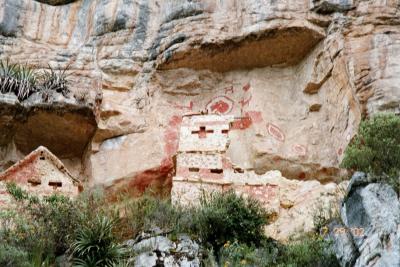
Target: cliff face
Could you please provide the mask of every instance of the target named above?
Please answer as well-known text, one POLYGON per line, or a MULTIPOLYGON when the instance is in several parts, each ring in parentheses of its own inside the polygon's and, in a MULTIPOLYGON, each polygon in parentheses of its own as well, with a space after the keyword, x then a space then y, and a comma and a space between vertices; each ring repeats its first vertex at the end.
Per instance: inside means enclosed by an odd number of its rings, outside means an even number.
MULTIPOLYGON (((176 153, 182 114, 198 112, 228 114, 241 118, 230 138, 235 141, 227 153, 234 165, 261 174, 272 169, 280 170, 284 176, 292 179, 330 181, 344 174, 338 167, 344 150, 356 131, 362 116, 382 111, 398 111, 400 102, 400 41, 400 11, 398 1, 349 0, 345 1, 273 0, 224 1, 156 0, 98 0, 58 1, 2 0, 0 4, 0 58, 46 68, 47 64, 57 67, 71 66, 73 91, 88 89, 95 95, 101 92, 103 100, 96 111, 96 130, 85 148, 71 156, 64 153, 57 154, 72 171, 93 184, 112 185, 116 188, 142 188, 153 182, 168 184, 173 174, 173 157, 176 153)), ((14 161, 26 154, 12 139, 0 151, 0 170, 5 168, 11 156, 14 161)), ((29 143, 29 133, 21 137, 20 143, 29 143)), ((47 124, 54 124, 50 116, 47 124)))

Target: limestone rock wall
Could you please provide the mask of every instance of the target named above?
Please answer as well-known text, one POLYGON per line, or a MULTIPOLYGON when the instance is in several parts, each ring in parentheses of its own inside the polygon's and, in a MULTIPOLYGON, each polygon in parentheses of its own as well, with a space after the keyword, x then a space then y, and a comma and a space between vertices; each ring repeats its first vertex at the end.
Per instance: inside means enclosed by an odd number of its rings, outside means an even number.
MULTIPOLYGON (((39 68, 71 66, 73 91, 91 90, 93 97, 100 91, 104 97, 96 115, 97 129, 80 160, 82 169, 81 179, 115 188, 142 188, 154 182, 164 186, 169 185, 174 171, 173 157, 176 153, 181 116, 188 112, 208 112, 241 117, 241 122, 233 126, 240 129, 231 138, 236 142, 227 153, 235 164, 260 174, 277 168, 286 177, 293 179, 317 179, 324 182, 334 180, 343 174, 338 167, 345 147, 355 133, 362 116, 388 110, 399 112, 399 77, 399 6, 396 0, 379 1, 373 0, 334 1, 284 0, 215 1, 207 0, 79 0, 68 4, 55 6, 30 0, 1 0, 0 5, 0 58, 20 62, 26 62, 39 68)), ((9 148, 5 154, 18 156, 21 151, 9 148)))

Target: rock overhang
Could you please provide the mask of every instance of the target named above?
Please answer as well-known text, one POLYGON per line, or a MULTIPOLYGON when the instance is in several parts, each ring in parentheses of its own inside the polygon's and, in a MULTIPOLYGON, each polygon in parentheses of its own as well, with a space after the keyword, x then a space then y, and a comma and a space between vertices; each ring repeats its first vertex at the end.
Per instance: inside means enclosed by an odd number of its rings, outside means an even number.
POLYGON ((35 0, 35 1, 46 4, 56 6, 69 4, 78 1, 76 0, 35 0))
POLYGON ((74 101, 42 102, 34 102, 26 101, 20 102, 8 94, 8 95, 0 94, 0 127, 5 130, 2 134, 0 141, 0 146, 6 146, 11 143, 14 143, 17 149, 25 155, 40 146, 46 146, 60 158, 81 158, 96 129, 96 121, 93 107, 84 103, 78 103, 74 101))
POLYGON ((325 29, 305 20, 274 20, 274 21, 243 30, 245 32, 239 32, 234 35, 221 37, 215 34, 202 37, 202 39, 186 37, 183 42, 172 46, 160 53, 157 59, 157 69, 164 70, 183 68, 189 68, 197 70, 205 69, 217 72, 222 72, 246 69, 250 69, 266 67, 284 67, 296 65, 325 37, 325 29))

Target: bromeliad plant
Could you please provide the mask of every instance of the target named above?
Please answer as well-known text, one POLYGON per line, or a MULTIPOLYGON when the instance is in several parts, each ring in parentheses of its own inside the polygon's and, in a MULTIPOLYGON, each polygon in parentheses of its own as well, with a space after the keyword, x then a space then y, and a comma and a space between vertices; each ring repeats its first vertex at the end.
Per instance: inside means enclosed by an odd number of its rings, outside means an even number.
POLYGON ((20 65, 11 63, 8 61, 0 61, 0 93, 14 93, 21 102, 26 99, 35 92, 43 92, 45 98, 47 98, 51 92, 57 92, 62 94, 66 97, 69 93, 68 82, 68 75, 67 73, 69 66, 63 69, 57 70, 49 66, 49 70, 44 70, 41 74, 37 71, 27 65, 20 65))
POLYGON ((95 266, 102 267, 111 267, 121 261, 126 253, 126 250, 121 245, 117 244, 113 234, 113 230, 117 222, 105 216, 99 215, 91 222, 77 230, 77 236, 75 242, 73 242, 71 248, 74 262, 74 266, 87 267, 95 266))
POLYGON ((13 64, 8 61, 0 61, 0 93, 13 93, 17 96, 19 100, 23 100, 27 99, 30 95, 36 91, 37 79, 37 72, 33 69, 26 65, 21 65, 13 64))
POLYGON ((68 84, 68 76, 67 72, 69 68, 69 64, 66 68, 58 70, 53 69, 49 64, 49 70, 44 70, 40 78, 41 83, 40 84, 40 89, 44 91, 54 91, 60 93, 62 93, 65 97, 69 93, 68 84))

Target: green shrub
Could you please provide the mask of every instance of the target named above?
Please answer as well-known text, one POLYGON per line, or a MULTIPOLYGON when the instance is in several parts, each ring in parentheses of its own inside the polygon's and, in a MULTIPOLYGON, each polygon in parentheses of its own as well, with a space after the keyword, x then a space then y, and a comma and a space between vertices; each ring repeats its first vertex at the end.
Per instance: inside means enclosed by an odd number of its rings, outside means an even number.
POLYGON ((28 193, 24 190, 15 184, 16 183, 11 182, 9 183, 7 183, 6 186, 8 192, 15 200, 19 201, 28 199, 28 193))
POLYGON ((46 253, 51 255, 58 256, 63 254, 69 247, 74 237, 74 231, 81 224, 84 219, 79 206, 68 198, 60 195, 53 195, 35 204, 30 204, 27 208, 31 218, 35 221, 37 231, 36 236, 42 240, 41 244, 46 253))
POLYGON ((204 196, 201 201, 201 205, 195 218, 199 234, 203 242, 210 244, 217 251, 224 244, 228 241, 236 241, 249 245, 253 244, 258 245, 264 239, 263 228, 267 222, 267 214, 260 204, 255 200, 250 198, 246 199, 242 196, 239 196, 232 190, 225 193, 215 193, 208 196, 204 196))
POLYGON ((305 236, 300 240, 287 245, 282 251, 278 260, 278 266, 283 267, 289 267, 287 266, 296 267, 338 267, 340 266, 331 248, 331 243, 318 236, 305 236))
POLYGON ((105 199, 92 194, 90 195, 83 194, 76 200, 71 200, 67 197, 60 195, 52 195, 48 197, 40 198, 31 196, 15 184, 9 184, 8 189, 14 197, 19 198, 18 205, 11 210, 5 210, 0 213, 0 239, 2 243, 15 248, 28 254, 33 266, 45 266, 50 265, 55 262, 56 257, 67 254, 70 249, 72 243, 76 240, 77 230, 90 222, 94 222, 97 216, 101 216, 109 212, 110 216, 114 216, 114 212, 105 205, 105 199))
POLYGON ((53 259, 57 256, 64 254, 69 247, 73 237, 75 229, 80 225, 82 219, 81 212, 77 206, 69 199, 61 196, 52 196, 42 200, 21 202, 18 208, 18 212, 8 216, 8 225, 3 224, 0 230, 0 238, 9 244, 22 249, 30 254, 42 255, 43 259, 53 259))
POLYGON ((328 267, 336 267, 340 266, 336 258, 331 249, 331 245, 328 241, 324 241, 321 237, 313 236, 304 236, 302 239, 285 245, 269 240, 264 241, 261 245, 257 247, 239 243, 235 241, 232 243, 227 242, 221 249, 219 255, 219 266, 230 267, 242 266, 253 267, 268 267, 272 266, 287 267, 317 267, 321 266, 328 267))
POLYGON ((365 172, 382 177, 397 188, 400 166, 400 117, 390 113, 381 113, 383 114, 378 114, 369 119, 362 121, 358 133, 345 151, 345 155, 341 165, 343 167, 365 172))
POLYGON ((75 266, 112 266, 118 263, 123 258, 125 251, 121 246, 116 243, 116 239, 113 233, 113 230, 116 225, 115 221, 105 216, 97 216, 95 220, 87 222, 88 223, 77 230, 77 236, 71 247, 72 252, 74 259, 75 266))
POLYGON ((148 231, 155 228, 159 228, 166 232, 169 232, 173 235, 177 233, 181 233, 194 234, 195 232, 194 228, 195 222, 194 218, 195 216, 195 211, 191 208, 185 208, 178 206, 173 206, 169 199, 161 199, 150 195, 150 194, 146 194, 136 199, 131 199, 123 203, 123 210, 125 215, 121 219, 118 226, 120 239, 133 238, 143 231, 148 231))
POLYGON ((7 244, 0 244, 0 266, 5 267, 32 267, 32 266, 29 260, 29 256, 28 253, 20 249, 13 246, 11 246, 7 244))
POLYGON ((270 241, 265 241, 260 247, 249 246, 245 244, 241 244, 235 241, 231 244, 228 240, 221 249, 219 253, 219 266, 233 267, 236 266, 246 266, 250 267, 257 266, 261 267, 264 266, 273 266, 277 264, 278 252, 278 247, 270 241))

